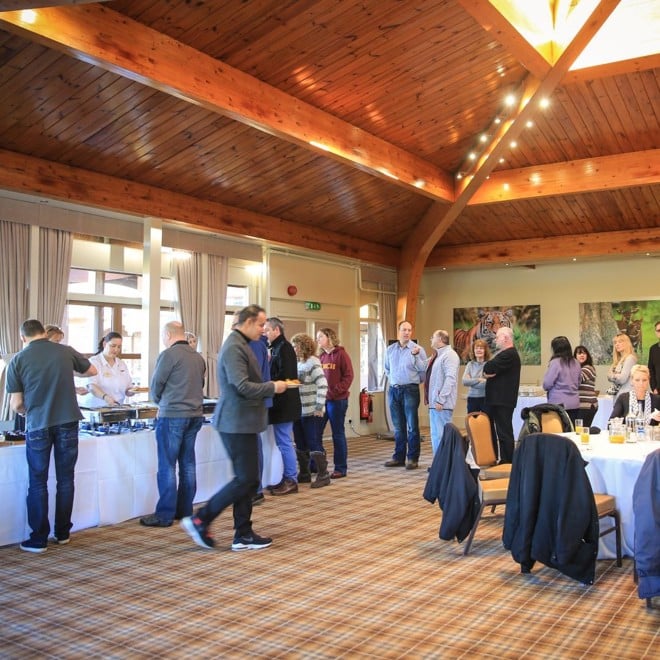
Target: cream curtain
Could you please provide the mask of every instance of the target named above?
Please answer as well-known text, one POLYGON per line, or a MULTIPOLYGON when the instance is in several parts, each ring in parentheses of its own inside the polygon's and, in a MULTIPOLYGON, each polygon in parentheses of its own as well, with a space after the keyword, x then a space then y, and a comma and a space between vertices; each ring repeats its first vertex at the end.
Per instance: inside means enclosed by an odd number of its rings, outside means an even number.
MULTIPOLYGON (((201 264, 202 256, 197 253, 192 253, 190 258, 176 261, 177 287, 181 319, 185 329, 199 336, 201 333, 200 329, 202 302, 202 290, 199 284, 201 280, 201 264)), ((201 337, 202 345, 206 344, 206 337, 201 337)))
POLYGON ((381 328, 382 335, 386 347, 390 339, 395 339, 397 335, 396 304, 396 294, 388 292, 382 292, 377 295, 381 328))
POLYGON ((205 354, 207 365, 206 396, 210 398, 218 397, 217 370, 217 358, 223 338, 228 278, 228 258, 211 255, 209 257, 208 316, 208 325, 206 332, 205 354))
POLYGON ((208 263, 208 299, 204 301, 200 284, 202 273, 202 255, 193 253, 191 258, 177 262, 177 285, 181 317, 185 328, 199 335, 203 355, 207 365, 205 395, 210 398, 216 398, 218 394, 216 367, 217 357, 223 336, 228 272, 228 258, 211 255, 207 255, 208 263), (208 309, 208 326, 200 329, 203 305, 208 309))
POLYGON ((45 228, 39 228, 39 256, 40 262, 37 307, 37 318, 45 324, 51 323, 61 326, 64 316, 71 263, 73 239, 71 232, 45 228))
POLYGON ((10 357, 21 349, 21 342, 19 329, 21 324, 27 317, 29 311, 28 302, 29 248, 29 226, 0 220, 0 244, 3 250, 3 255, 0 264, 0 356, 0 420, 10 420, 9 397, 5 394, 6 363, 10 357))

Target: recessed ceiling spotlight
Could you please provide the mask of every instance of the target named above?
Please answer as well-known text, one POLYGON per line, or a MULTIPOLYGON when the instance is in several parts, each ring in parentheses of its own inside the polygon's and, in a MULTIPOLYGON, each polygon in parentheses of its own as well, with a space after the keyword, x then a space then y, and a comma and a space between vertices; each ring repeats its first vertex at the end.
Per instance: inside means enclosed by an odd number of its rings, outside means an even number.
POLYGON ((496 117, 494 120, 494 124, 498 125, 502 122, 501 121, 500 117, 496 117))
POLYGON ((488 139, 488 135, 486 134, 482 134, 479 139, 480 139, 480 142, 485 143, 488 139))
POLYGON ((517 141, 513 140, 510 143, 510 147, 513 149, 517 148, 518 144, 517 145, 517 141))
POLYGON ((550 103, 549 99, 545 97, 540 100, 539 105, 542 109, 545 109, 549 107, 550 103))
POLYGON ((468 158, 472 161, 476 160, 477 157, 475 152, 470 152, 468 156, 468 158))
POLYGON ((526 128, 532 128, 534 126, 534 122, 532 120, 528 120, 526 123, 526 128))
POLYGON ((508 94, 505 98, 505 104, 509 107, 513 107, 511 106, 515 105, 516 99, 515 95, 511 94, 508 94))

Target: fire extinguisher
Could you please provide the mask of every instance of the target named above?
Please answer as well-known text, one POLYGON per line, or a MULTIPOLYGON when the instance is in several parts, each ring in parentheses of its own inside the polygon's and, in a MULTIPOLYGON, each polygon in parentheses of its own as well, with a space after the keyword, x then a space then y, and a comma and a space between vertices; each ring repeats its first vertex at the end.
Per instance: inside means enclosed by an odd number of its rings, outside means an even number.
POLYGON ((373 401, 371 396, 368 393, 365 387, 360 393, 360 419, 365 420, 369 422, 373 422, 373 401))

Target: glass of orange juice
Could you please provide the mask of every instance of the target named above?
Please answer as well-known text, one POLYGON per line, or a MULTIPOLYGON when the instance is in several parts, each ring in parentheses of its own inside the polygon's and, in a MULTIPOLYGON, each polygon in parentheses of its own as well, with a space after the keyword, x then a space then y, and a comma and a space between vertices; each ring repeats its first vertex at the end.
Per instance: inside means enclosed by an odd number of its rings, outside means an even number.
POLYGON ((582 444, 589 444, 590 440, 590 436, 589 429, 590 428, 582 426, 581 429, 580 436, 580 440, 582 444))
POLYGON ((583 420, 581 419, 576 419, 574 423, 574 425, 575 433, 579 435, 581 434, 583 427, 583 420))

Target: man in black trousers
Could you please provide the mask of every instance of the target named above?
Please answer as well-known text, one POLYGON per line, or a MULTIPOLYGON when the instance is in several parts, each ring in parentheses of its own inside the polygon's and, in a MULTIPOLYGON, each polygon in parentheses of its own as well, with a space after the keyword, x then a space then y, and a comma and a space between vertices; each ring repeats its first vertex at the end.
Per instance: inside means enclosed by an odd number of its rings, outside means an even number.
POLYGON ((513 332, 511 328, 505 326, 497 331, 495 341, 498 351, 496 355, 484 365, 483 374, 486 379, 485 402, 493 429, 493 437, 497 439, 499 446, 500 463, 512 463, 514 447, 514 438, 512 422, 513 412, 516 407, 520 380, 521 364, 520 357, 513 343, 513 332))

